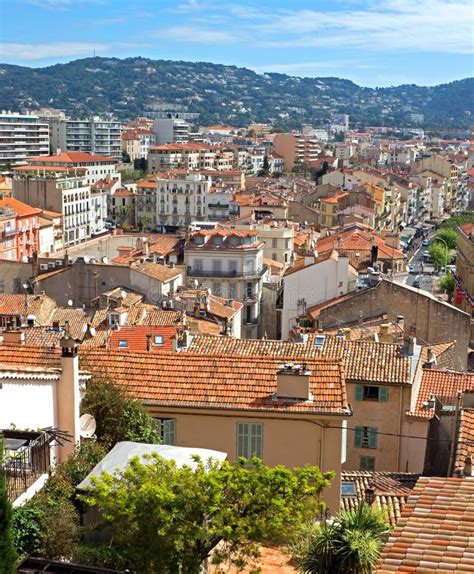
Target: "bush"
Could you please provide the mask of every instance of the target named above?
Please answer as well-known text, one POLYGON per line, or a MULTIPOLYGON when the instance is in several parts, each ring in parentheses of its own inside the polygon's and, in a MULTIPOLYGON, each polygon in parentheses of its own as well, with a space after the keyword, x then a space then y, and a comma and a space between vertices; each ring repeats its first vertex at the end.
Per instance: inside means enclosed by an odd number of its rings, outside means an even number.
POLYGON ((455 284, 453 275, 452 274, 448 274, 443 276, 438 280, 438 285, 439 287, 447 292, 449 301, 451 301, 454 293, 455 284))

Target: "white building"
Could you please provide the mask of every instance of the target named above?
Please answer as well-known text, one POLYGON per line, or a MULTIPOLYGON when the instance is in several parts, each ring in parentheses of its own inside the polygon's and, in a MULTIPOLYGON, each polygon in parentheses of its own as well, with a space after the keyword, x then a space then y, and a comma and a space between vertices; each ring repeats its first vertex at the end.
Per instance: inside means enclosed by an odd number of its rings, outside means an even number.
POLYGON ((264 276, 267 271, 263 262, 263 242, 259 239, 257 231, 253 229, 245 230, 230 229, 219 226, 213 229, 198 231, 192 235, 185 247, 185 261, 188 281, 195 281, 203 287, 211 290, 212 294, 222 297, 228 300, 237 300, 245 303, 242 312, 242 338, 255 338, 259 337, 260 311, 264 276))
POLYGON ((155 133, 157 145, 160 145, 170 143, 186 143, 189 139, 190 126, 185 120, 178 117, 169 117, 167 118, 159 118, 154 121, 153 133, 155 133))
POLYGON ((50 144, 49 127, 47 123, 41 121, 37 115, 28 115, 6 112, 0 113, 0 165, 25 163, 31 156, 48 155, 50 151, 50 144))
POLYGON ((318 258, 317 254, 305 257, 296 263, 292 268, 288 269, 284 277, 283 304, 281 322, 282 339, 286 339, 290 330, 296 325, 297 318, 306 316, 307 309, 355 290, 358 273, 350 264, 347 257, 339 256, 336 251, 326 253, 318 258))
POLYGON ((207 200, 212 181, 210 177, 197 173, 184 173, 182 174, 169 174, 169 177, 162 177, 141 182, 137 186, 135 219, 138 223, 144 217, 151 218, 153 228, 160 226, 182 226, 189 225, 192 220, 205 218, 207 214, 207 200))
POLYGON ((65 151, 86 152, 99 155, 113 157, 120 157, 122 152, 121 128, 121 123, 115 120, 102 119, 98 116, 94 116, 84 119, 73 119, 65 117, 64 115, 45 116, 43 120, 47 121, 50 127, 52 149, 53 153, 60 153, 65 151))
POLYGON ((129 156, 131 161, 138 159, 147 159, 148 157, 149 149, 156 145, 156 138, 154 133, 150 130, 142 128, 140 128, 130 130, 122 134, 122 143, 123 149, 129 156))

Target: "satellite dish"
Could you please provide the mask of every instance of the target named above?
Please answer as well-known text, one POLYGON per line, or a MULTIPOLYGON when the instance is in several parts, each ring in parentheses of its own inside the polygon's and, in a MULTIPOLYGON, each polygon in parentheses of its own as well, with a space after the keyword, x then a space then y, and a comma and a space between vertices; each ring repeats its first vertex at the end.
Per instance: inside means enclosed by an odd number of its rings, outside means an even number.
POLYGON ((94 336, 96 335, 96 329, 94 327, 90 327, 90 333, 93 337, 94 336))
POLYGON ((94 435, 96 428, 96 421, 94 417, 90 414, 84 414, 79 418, 80 424, 80 436, 83 438, 90 438, 94 435))
POLYGON ((73 302, 70 298, 67 303, 69 307, 72 307, 73 303, 73 302))

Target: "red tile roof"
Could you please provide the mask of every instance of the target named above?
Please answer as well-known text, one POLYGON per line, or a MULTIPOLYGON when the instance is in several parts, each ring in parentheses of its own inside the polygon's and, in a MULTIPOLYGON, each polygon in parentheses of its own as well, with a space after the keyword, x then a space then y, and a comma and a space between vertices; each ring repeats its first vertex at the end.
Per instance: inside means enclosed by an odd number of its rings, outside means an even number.
POLYGON ((33 216, 40 215, 42 211, 40 208, 32 207, 29 205, 11 197, 0 197, 0 209, 10 208, 10 210, 17 214, 20 217, 29 217, 33 216))
POLYGON ((434 369, 424 369, 423 374, 418 391, 415 396, 416 401, 414 406, 408 414, 412 416, 420 417, 429 419, 434 416, 434 409, 424 408, 423 404, 432 396, 440 398, 442 402, 447 400, 447 403, 454 406, 458 392, 470 391, 474 391, 474 373, 457 371, 434 369))
POLYGON ((403 510, 402 515, 382 552, 380 563, 377 570, 379 574, 403 573, 436 574, 448 574, 454 572, 474 572, 474 478, 453 478, 421 477, 416 485, 403 510))
POLYGON ((146 351, 148 347, 148 339, 150 342, 150 351, 172 351, 172 338, 176 335, 177 329, 177 325, 164 327, 156 326, 151 326, 137 325, 135 326, 125 326, 111 331, 110 344, 110 349, 117 349, 135 351, 146 351), (159 344, 154 341, 157 336, 162 337, 162 343, 159 344), (125 348, 119 343, 125 341, 127 344, 125 348))
POLYGON ((461 412, 457 437, 457 447, 454 468, 456 472, 463 469, 467 457, 474 458, 474 409, 463 409, 461 412))
POLYGON ((62 164, 74 164, 78 163, 83 164, 88 164, 92 162, 104 161, 111 162, 115 161, 113 157, 96 155, 87 152, 73 151, 69 151, 56 155, 31 157, 27 159, 29 163, 42 163, 49 162, 52 164, 64 163, 62 164))

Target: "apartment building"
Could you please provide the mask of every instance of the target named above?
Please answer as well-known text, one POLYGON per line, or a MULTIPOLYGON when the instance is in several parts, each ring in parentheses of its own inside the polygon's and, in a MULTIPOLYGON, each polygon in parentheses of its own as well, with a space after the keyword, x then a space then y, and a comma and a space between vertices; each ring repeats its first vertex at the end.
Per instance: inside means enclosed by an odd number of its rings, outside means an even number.
POLYGON ((122 134, 122 148, 129 156, 131 161, 139 159, 147 159, 148 157, 149 149, 156 145, 156 135, 150 130, 142 128, 137 128, 132 130, 127 131, 122 134))
POLYGON ((77 172, 84 176, 85 180, 88 184, 93 184, 102 179, 112 179, 117 180, 120 184, 121 178, 120 173, 116 171, 117 162, 114 158, 83 152, 63 152, 57 155, 52 155, 45 157, 33 157, 28 160, 28 171, 33 171, 31 168, 35 167, 38 174, 48 171, 58 171, 71 169, 73 171, 77 168, 77 172))
POLYGON ((180 169, 189 170, 205 170, 232 171, 234 164, 234 152, 226 150, 220 146, 205 145, 197 143, 179 143, 175 144, 166 144, 150 148, 148 159, 148 169, 150 173, 180 169))
POLYGON ((183 143, 189 141, 190 126, 184 119, 177 117, 168 117, 166 118, 157 118, 154 122, 153 129, 156 139, 157 145, 173 143, 183 143))
POLYGON ((203 230, 193 233, 185 246, 185 262, 188 280, 196 281, 205 288, 209 288, 213 294, 231 300, 235 299, 244 303, 242 311, 242 336, 246 338, 255 338, 259 335, 260 313, 264 276, 267 270, 263 262, 263 253, 264 243, 260 240, 257 230, 253 229, 244 230, 230 229, 219 226, 211 230, 203 230))
POLYGON ((189 225, 191 221, 205 218, 207 214, 207 203, 209 191, 212 183, 211 178, 199 173, 190 173, 172 174, 164 174, 160 177, 137 183, 135 218, 137 222, 146 217, 151 218, 153 227, 160 226, 164 227, 171 226, 175 227, 189 225))
POLYGON ((90 185, 87 181, 85 168, 48 166, 43 166, 40 173, 37 166, 21 166, 15 170, 13 186, 13 197, 37 208, 58 213, 61 215, 63 223, 63 246, 66 248, 88 240, 91 236, 91 190, 90 185))
POLYGON ((295 231, 293 225, 288 225, 284 222, 271 221, 267 222, 251 222, 248 224, 236 224, 235 229, 248 229, 250 225, 257 230, 259 238, 264 244, 263 254, 265 259, 281 263, 284 268, 288 267, 291 261, 294 249, 294 243, 295 231))
MULTIPOLYGON (((50 240, 50 243, 44 251, 51 253, 58 252, 62 250, 64 246, 63 241, 63 232, 62 215, 57 212, 46 210, 42 210, 40 220, 44 222, 48 222, 51 228, 52 238, 52 243, 50 240)), ((43 253, 43 250, 39 251, 43 253)), ((51 240, 51 234, 50 237, 51 240)))
POLYGON ((39 218, 41 210, 31 206, 11 197, 4 197, 0 199, 0 208, 6 215, 4 222, 5 241, 10 243, 5 244, 4 250, 6 249, 10 257, 11 242, 14 241, 16 248, 15 261, 21 261, 39 251, 39 218), (7 215, 15 213, 15 226, 7 215))
MULTIPOLYGON (((2 206, 0 209, 0 260, 8 260, 13 261, 17 259, 17 248, 16 237, 17 233, 16 220, 16 213, 8 206, 2 206)), ((4 289, 3 280, 0 284, 4 289)))
POLYGON ((50 154, 50 144, 49 127, 47 123, 41 121, 37 115, 30 115, 7 112, 2 112, 0 115, 0 165, 5 165, 10 164, 17 165, 23 163, 33 156, 46 155, 50 154))
POLYGON ((470 223, 459 226, 457 230, 458 236, 458 241, 456 263, 456 268, 457 274, 455 278, 456 287, 455 292, 455 305, 470 314, 471 318, 471 341, 474 340, 474 321, 473 317, 474 299, 474 237, 473 224, 470 223))
POLYGON ((274 139, 274 151, 283 158, 286 171, 291 171, 296 165, 304 163, 308 164, 317 160, 320 149, 318 141, 313 137, 297 134, 283 133, 285 134, 277 134, 274 139))

